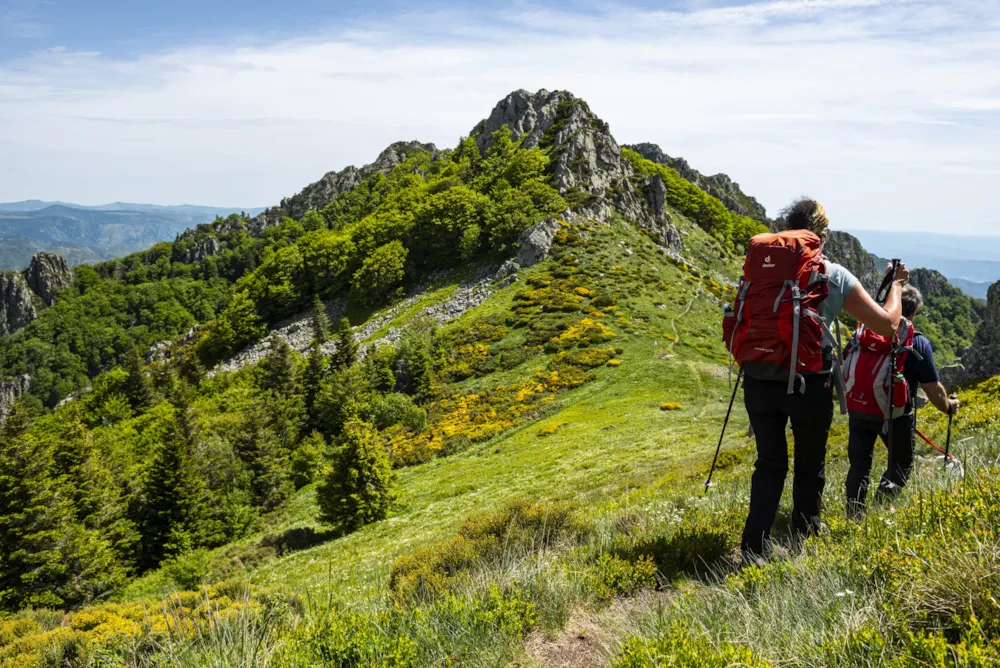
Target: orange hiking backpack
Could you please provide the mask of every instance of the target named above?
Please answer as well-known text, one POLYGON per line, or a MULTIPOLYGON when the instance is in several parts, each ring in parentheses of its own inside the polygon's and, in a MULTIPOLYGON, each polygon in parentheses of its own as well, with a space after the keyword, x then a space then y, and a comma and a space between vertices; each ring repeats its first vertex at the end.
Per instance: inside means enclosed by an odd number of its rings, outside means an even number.
MULTIPOLYGON (((809 230, 791 230, 778 233, 760 234, 750 239, 736 302, 723 318, 723 331, 727 348, 744 373, 762 380, 787 380, 789 393, 794 392, 797 380, 801 380, 801 392, 805 391, 804 374, 824 373, 824 348, 833 348, 835 338, 819 313, 819 307, 828 295, 828 278, 819 237, 809 230)), ((834 371, 839 376, 839 355, 832 355, 834 371)))

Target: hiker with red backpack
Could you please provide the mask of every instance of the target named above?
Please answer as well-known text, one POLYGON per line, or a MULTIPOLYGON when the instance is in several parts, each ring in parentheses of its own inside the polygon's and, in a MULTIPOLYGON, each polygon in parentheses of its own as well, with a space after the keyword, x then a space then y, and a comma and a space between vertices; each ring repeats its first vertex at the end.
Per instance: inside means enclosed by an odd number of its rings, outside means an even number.
POLYGON ((913 467, 915 423, 915 400, 918 386, 923 387, 932 404, 947 415, 954 415, 959 407, 958 399, 949 399, 936 370, 931 342, 913 326, 912 321, 922 305, 922 297, 917 287, 906 285, 901 294, 903 320, 894 337, 884 337, 861 326, 848 343, 844 362, 850 432, 848 449, 850 468, 846 481, 848 516, 859 517, 864 511, 875 442, 880 437, 888 449, 888 462, 876 492, 876 499, 894 497, 907 482, 913 467))
POLYGON ((822 206, 814 200, 802 199, 785 211, 785 231, 754 236, 748 243, 744 272, 733 309, 727 309, 723 321, 723 335, 743 379, 745 406, 756 437, 757 458, 751 484, 750 505, 741 543, 744 560, 755 563, 765 556, 788 470, 788 451, 784 429, 790 420, 794 438, 794 468, 792 530, 798 539, 819 531, 822 493, 825 485, 826 446, 833 415, 833 386, 839 378, 839 357, 830 327, 842 308, 875 332, 890 338, 895 333, 901 318, 900 291, 909 278, 905 265, 899 266, 883 307, 876 303, 847 269, 822 257, 822 248, 828 235, 829 221, 822 206))

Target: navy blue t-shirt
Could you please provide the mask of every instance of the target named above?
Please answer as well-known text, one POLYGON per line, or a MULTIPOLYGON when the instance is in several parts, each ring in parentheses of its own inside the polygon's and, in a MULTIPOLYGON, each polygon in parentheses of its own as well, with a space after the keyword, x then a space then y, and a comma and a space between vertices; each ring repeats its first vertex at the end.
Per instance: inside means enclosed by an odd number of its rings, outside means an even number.
POLYGON ((938 382, 939 378, 934 361, 931 343, 924 335, 917 333, 914 340, 913 348, 923 359, 912 353, 908 354, 904 364, 903 375, 909 385, 911 401, 915 397, 918 386, 927 383, 938 382))

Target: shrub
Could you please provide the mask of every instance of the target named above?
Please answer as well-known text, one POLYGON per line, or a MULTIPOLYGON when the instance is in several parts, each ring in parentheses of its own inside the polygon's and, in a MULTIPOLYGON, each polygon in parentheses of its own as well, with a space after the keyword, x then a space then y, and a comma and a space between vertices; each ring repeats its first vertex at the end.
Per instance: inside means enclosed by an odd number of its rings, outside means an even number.
POLYGON ((620 654, 613 664, 613 668, 644 668, 663 667, 694 668, 728 668, 739 666, 747 668, 766 667, 767 663, 756 658, 750 649, 725 642, 712 642, 707 636, 692 629, 684 621, 677 621, 654 640, 631 636, 627 638, 620 654))
POLYGON ((198 549, 173 558, 163 563, 162 568, 164 573, 181 588, 189 590, 196 589, 205 581, 211 571, 211 557, 207 549, 198 549))
POLYGON ((349 532, 368 524, 385 518, 396 495, 394 474, 385 449, 372 425, 353 419, 344 426, 344 441, 333 457, 332 468, 317 491, 321 521, 331 525, 340 531, 349 532))
POLYGON ((585 581, 588 586, 597 596, 605 598, 633 595, 642 589, 656 585, 657 566, 651 557, 643 556, 633 562, 604 552, 585 572, 585 581))
POLYGON ((666 579, 672 579, 680 575, 692 575, 705 572, 727 556, 738 543, 736 533, 723 522, 704 520, 685 520, 673 534, 650 535, 644 534, 619 536, 607 550, 611 555, 633 562, 643 558, 652 558, 660 572, 666 579))
POLYGON ((573 507, 567 504, 538 504, 525 500, 514 500, 495 512, 475 514, 466 519, 452 538, 399 557, 395 560, 389 579, 389 588, 396 601, 404 601, 418 595, 439 595, 446 591, 453 581, 469 570, 478 566, 485 566, 498 559, 546 549, 561 541, 578 541, 590 533, 591 528, 574 514, 573 507))
POLYGON ((569 423, 564 422, 552 422, 542 426, 538 432, 538 437, 544 437, 552 435, 560 429, 569 423))

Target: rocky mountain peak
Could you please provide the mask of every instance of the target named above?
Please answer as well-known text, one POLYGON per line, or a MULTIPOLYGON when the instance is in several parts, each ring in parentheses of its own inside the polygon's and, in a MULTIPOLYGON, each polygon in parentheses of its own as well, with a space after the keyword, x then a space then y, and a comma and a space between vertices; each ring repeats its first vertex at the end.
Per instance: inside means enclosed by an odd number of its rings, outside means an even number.
POLYGON ((72 273, 66 260, 60 256, 52 253, 41 252, 34 255, 26 271, 27 282, 31 289, 44 300, 47 305, 52 305, 59 293, 70 285, 72 280, 72 273))
POLYGON ((620 147, 612 135, 608 124, 593 113, 588 104, 567 91, 550 91, 542 89, 534 93, 523 90, 513 91, 496 105, 489 116, 474 127, 471 133, 481 151, 485 152, 492 144, 492 134, 506 125, 511 130, 512 138, 526 148, 538 147, 547 152, 550 159, 551 184, 567 199, 573 211, 600 220, 608 220, 615 211, 648 227, 651 236, 664 246, 680 249, 681 239, 664 206, 665 186, 658 177, 652 177, 649 183, 640 184, 642 192, 632 183, 633 169, 622 157, 620 147))
POLYGON ((478 124, 471 134, 482 152, 492 145, 492 134, 505 125, 509 127, 515 140, 521 140, 525 148, 538 147, 549 150, 552 161, 553 184, 561 193, 582 192, 602 197, 608 188, 618 186, 631 175, 631 168, 622 161, 620 148, 611 134, 608 124, 596 116, 584 101, 565 91, 550 92, 544 89, 533 94, 523 90, 513 92, 498 103, 488 118, 478 124))
POLYGON ((765 207, 753 197, 744 193, 738 183, 734 182, 728 175, 720 173, 713 176, 706 176, 690 166, 686 160, 669 156, 657 144, 647 143, 624 146, 638 153, 650 161, 672 167, 684 178, 719 200, 729 209, 735 213, 755 219, 766 224, 770 222, 767 216, 765 207))

